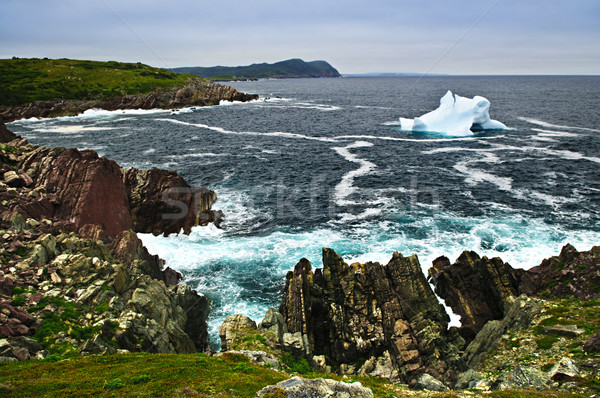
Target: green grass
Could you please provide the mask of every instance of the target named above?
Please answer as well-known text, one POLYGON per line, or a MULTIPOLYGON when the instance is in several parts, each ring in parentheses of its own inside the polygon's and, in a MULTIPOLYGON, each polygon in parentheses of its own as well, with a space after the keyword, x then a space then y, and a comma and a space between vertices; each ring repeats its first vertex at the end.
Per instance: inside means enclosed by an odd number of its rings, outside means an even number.
POLYGON ((102 100, 120 96, 141 94, 161 89, 167 89, 184 85, 190 79, 200 79, 194 76, 177 74, 158 68, 151 67, 140 63, 123 63, 111 61, 107 62, 61 59, 17 59, 0 59, 0 108, 23 105, 39 100, 53 100, 57 99, 74 100, 102 100))
POLYGON ((282 362, 293 372, 301 374, 305 374, 309 373, 313 370, 310 365, 306 359, 301 357, 297 357, 289 353, 287 353, 282 356, 282 362))

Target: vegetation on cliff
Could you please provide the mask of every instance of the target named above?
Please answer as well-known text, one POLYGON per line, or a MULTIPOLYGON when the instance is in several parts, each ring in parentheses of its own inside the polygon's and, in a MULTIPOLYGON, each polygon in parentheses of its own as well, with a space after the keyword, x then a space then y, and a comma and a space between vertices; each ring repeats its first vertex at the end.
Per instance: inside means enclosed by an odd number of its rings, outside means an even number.
POLYGON ((0 117, 6 122, 28 117, 52 117, 78 114, 92 108, 99 108, 107 110, 160 108, 165 109, 194 106, 217 105, 221 100, 234 101, 245 101, 257 98, 257 96, 240 93, 231 87, 215 84, 196 76, 179 74, 137 63, 104 62, 63 59, 17 59, 0 60, 0 117))
POLYGON ((325 61, 316 61, 306 62, 300 59, 292 59, 278 62, 272 64, 264 63, 232 67, 225 66, 205 67, 189 67, 171 68, 169 71, 199 76, 213 80, 236 80, 270 78, 303 78, 326 77, 339 77, 341 76, 337 70, 325 61))
POLYGON ((9 107, 21 105, 40 100, 103 100, 121 96, 142 94, 157 90, 183 86, 193 79, 203 80, 193 76, 178 74, 139 63, 124 63, 112 61, 106 62, 64 59, 30 59, 15 58, 0 60, 0 107, 9 107))

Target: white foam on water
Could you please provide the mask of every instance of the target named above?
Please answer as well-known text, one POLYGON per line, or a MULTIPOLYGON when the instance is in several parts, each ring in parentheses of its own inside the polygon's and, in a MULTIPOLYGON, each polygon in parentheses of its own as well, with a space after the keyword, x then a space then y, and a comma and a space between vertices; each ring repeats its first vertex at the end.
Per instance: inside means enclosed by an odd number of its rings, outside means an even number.
POLYGON ((142 152, 145 154, 150 154, 155 152, 156 150, 155 148, 152 148, 148 149, 142 152))
POLYGON ((474 163, 473 161, 464 161, 456 164, 453 168, 466 176, 465 181, 468 184, 474 186, 482 182, 488 182, 497 186, 499 190, 508 191, 512 190, 512 179, 508 177, 502 177, 494 175, 486 171, 468 167, 469 164, 474 163))
POLYGON ((355 178, 361 176, 368 174, 377 166, 373 163, 360 158, 350 152, 351 149, 365 147, 370 147, 374 144, 364 141, 357 141, 344 147, 337 147, 331 148, 345 159, 354 163, 358 163, 360 167, 345 174, 335 188, 335 201, 338 206, 347 206, 353 204, 355 202, 346 200, 346 198, 357 191, 353 184, 355 178))
POLYGON ((541 135, 532 136, 531 139, 533 140, 547 142, 558 142, 558 141, 552 138, 544 136, 540 134, 541 135))
POLYGON ((384 140, 388 141, 411 142, 439 142, 462 141, 469 141, 492 140, 506 137, 502 135, 489 137, 461 137, 431 138, 406 138, 386 136, 360 135, 342 135, 340 136, 336 136, 335 139, 343 140, 352 139, 363 139, 384 140))
POLYGON ((31 130, 37 132, 54 133, 69 134, 85 132, 94 131, 98 131, 115 130, 120 128, 114 127, 98 127, 78 125, 68 125, 66 126, 40 127, 34 128, 31 130))
POLYGON ((239 131, 235 131, 227 130, 221 127, 207 125, 200 123, 191 123, 173 119, 164 118, 160 118, 156 121, 161 121, 201 128, 207 129, 221 134, 234 135, 262 136, 267 137, 279 137, 291 139, 302 139, 326 142, 334 142, 337 140, 327 137, 309 136, 301 134, 285 132, 261 132, 239 131))
POLYGON ((530 129, 533 131, 539 132, 538 136, 551 137, 577 137, 580 135, 575 133, 562 131, 556 131, 544 129, 534 128, 530 129))
POLYGON ((518 117, 518 119, 522 120, 529 123, 548 128, 565 129, 574 129, 586 131, 596 132, 600 132, 600 130, 591 128, 572 126, 562 125, 558 125, 547 122, 532 118, 524 117, 518 117))
POLYGON ((193 153, 189 154, 171 155, 167 156, 167 158, 174 159, 191 158, 195 158, 216 157, 225 157, 232 156, 232 155, 225 153, 212 153, 208 152, 210 153, 193 153))

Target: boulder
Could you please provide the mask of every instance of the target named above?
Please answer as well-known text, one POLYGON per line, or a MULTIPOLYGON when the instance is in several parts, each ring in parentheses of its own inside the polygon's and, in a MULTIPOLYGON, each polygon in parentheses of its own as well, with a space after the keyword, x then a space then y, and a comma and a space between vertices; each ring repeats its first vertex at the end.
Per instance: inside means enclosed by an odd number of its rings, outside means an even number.
POLYGON ((527 388, 531 388, 539 390, 545 390, 551 387, 552 382, 547 374, 533 367, 519 366, 513 370, 501 374, 492 385, 491 388, 493 391, 502 390, 515 390, 527 388))
POLYGON ((461 315, 461 334, 468 340, 472 340, 488 321, 502 319, 505 314, 505 310, 508 298, 517 296, 523 270, 513 269, 508 263, 504 263, 500 258, 493 258, 481 257, 473 251, 464 251, 452 265, 447 257, 440 257, 433 261, 433 265, 429 270, 429 275, 435 287, 435 291, 455 313, 461 315))
POLYGON ((253 331, 257 331, 257 324, 250 318, 241 314, 229 315, 219 327, 219 334, 221 341, 221 347, 222 351, 226 351, 229 349, 234 347, 236 343, 249 333, 253 331))
POLYGON ((257 394, 259 397, 274 396, 284 396, 288 398, 302 398, 317 397, 340 398, 346 398, 350 397, 357 398, 370 398, 374 396, 371 390, 362 386, 359 382, 351 383, 346 383, 328 379, 307 379, 295 376, 280 382, 273 386, 268 386, 260 390, 257 394))
POLYGON ((432 376, 426 373, 417 379, 416 388, 419 389, 433 391, 447 391, 450 389, 443 384, 443 383, 432 376))
POLYGON ((589 338, 584 345, 583 350, 584 351, 589 353, 600 352, 600 332, 599 332, 589 338))
POLYGON ((552 367, 548 373, 549 378, 555 381, 562 382, 566 382, 573 381, 577 377, 581 376, 581 372, 573 360, 567 357, 563 357, 552 367))
POLYGON ((14 171, 8 171, 3 174, 3 177, 4 183, 10 187, 20 187, 24 185, 24 184, 19 175, 14 171))
POLYGON ((473 370, 474 369, 470 369, 458 375, 456 383, 454 387, 456 389, 466 389, 477 388, 477 387, 483 379, 483 375, 480 373, 473 370))
POLYGON ((282 314, 278 312, 273 308, 269 308, 266 313, 264 319, 259 323, 258 328, 260 330, 268 330, 273 332, 277 337, 280 344, 283 342, 283 335, 288 332, 287 326, 285 322, 282 314))
POLYGON ((572 338, 577 337, 585 333, 585 329, 580 328, 576 325, 551 325, 553 326, 548 326, 541 329, 541 333, 546 334, 555 334, 561 336, 568 337, 572 338))

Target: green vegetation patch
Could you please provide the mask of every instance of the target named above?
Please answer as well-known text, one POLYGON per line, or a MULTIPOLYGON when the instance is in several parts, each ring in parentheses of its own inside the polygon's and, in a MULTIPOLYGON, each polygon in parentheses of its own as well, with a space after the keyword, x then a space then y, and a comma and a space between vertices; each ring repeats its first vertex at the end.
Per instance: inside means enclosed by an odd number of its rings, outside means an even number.
POLYGON ((185 85, 191 79, 199 79, 198 77, 178 74, 139 63, 123 63, 111 61, 107 62, 63 59, 26 59, 15 58, 0 60, 0 108, 18 106, 41 100, 103 100, 121 96, 143 94, 157 90, 168 89, 185 85))

